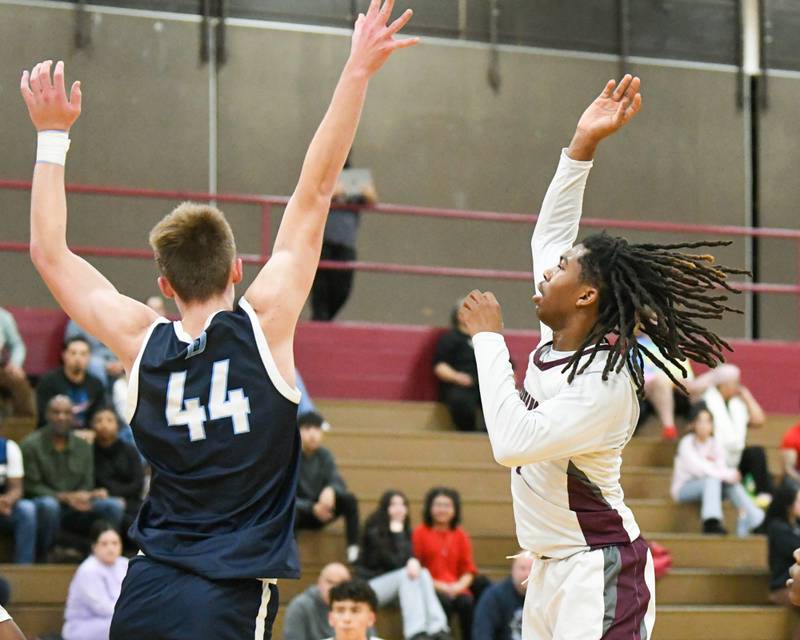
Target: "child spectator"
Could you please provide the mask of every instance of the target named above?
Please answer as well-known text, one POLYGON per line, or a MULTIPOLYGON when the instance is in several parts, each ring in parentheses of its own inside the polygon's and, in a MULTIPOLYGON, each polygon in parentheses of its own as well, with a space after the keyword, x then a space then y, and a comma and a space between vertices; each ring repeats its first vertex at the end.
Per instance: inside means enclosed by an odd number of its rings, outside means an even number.
POLYGON ((93 524, 91 531, 92 553, 78 568, 70 584, 65 611, 65 620, 62 632, 63 640, 108 640, 114 608, 120 593, 122 582, 127 571, 128 562, 127 558, 121 557, 122 547, 121 537, 115 528, 106 522, 98 521, 93 524))
POLYGON ((348 491, 344 482, 338 471, 333 454, 326 448, 322 446, 324 418, 316 413, 306 413, 298 418, 302 448, 296 504, 296 528, 301 529, 321 529, 339 517, 344 515, 346 533, 348 562, 355 562, 358 556, 359 517, 356 497, 348 491))
POLYGON ((379 606, 384 606, 399 600, 403 623, 403 636, 408 640, 414 638, 450 638, 447 617, 437 597, 431 576, 427 569, 421 568, 420 562, 413 556, 408 501, 405 495, 399 491, 391 490, 384 493, 375 512, 371 514, 365 522, 360 556, 356 571, 360 578, 369 579, 369 585, 375 592, 379 606))
POLYGON ((701 502, 701 517, 703 521, 703 532, 710 534, 727 534, 723 525, 722 498, 729 498, 739 512, 737 535, 742 537, 761 525, 765 515, 751 500, 741 483, 741 475, 738 470, 727 465, 725 453, 721 445, 713 436, 714 425, 711 413, 704 403, 699 403, 692 408, 690 416, 690 427, 694 431, 681 439, 675 460, 671 490, 672 498, 678 502, 701 502))
POLYGON ((473 558, 471 541, 467 533, 460 527, 461 515, 460 496, 456 490, 444 487, 435 487, 428 492, 425 499, 423 518, 424 523, 416 527, 412 535, 414 555, 431 574, 438 597, 448 618, 455 612, 459 619, 462 639, 471 639, 475 597, 470 589, 477 573, 473 558))

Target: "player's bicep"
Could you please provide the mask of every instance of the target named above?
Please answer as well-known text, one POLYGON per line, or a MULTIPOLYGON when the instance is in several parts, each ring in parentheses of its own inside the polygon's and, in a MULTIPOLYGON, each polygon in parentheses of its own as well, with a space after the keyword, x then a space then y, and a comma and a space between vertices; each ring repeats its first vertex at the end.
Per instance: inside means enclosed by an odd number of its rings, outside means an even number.
POLYGON ((61 261, 50 263, 37 263, 37 267, 62 308, 75 322, 110 348, 128 369, 137 355, 141 341, 147 328, 157 317, 156 313, 144 304, 119 293, 112 283, 84 259, 70 252, 61 261))

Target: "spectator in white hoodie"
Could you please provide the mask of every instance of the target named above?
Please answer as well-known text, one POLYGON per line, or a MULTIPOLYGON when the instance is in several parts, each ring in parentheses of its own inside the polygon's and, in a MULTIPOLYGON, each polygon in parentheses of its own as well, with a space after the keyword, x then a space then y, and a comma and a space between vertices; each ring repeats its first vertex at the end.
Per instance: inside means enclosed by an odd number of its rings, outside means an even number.
POLYGON ((725 450, 727 465, 738 469, 744 478, 749 475, 753 478, 757 504, 763 508, 767 507, 771 501, 774 490, 772 479, 769 473, 766 453, 763 447, 746 445, 748 428, 761 428, 766 422, 765 413, 750 391, 740 381, 740 370, 736 365, 724 364, 717 368, 714 382, 703 394, 702 398, 713 417, 715 438, 725 450))
POLYGON ((736 469, 728 466, 723 446, 713 436, 714 425, 712 414, 703 402, 693 407, 690 417, 691 432, 681 439, 675 460, 671 491, 672 498, 678 502, 700 502, 704 533, 717 534, 727 534, 723 526, 722 499, 729 498, 739 512, 737 533, 741 538, 763 523, 764 514, 751 500, 741 483, 741 473, 736 469))

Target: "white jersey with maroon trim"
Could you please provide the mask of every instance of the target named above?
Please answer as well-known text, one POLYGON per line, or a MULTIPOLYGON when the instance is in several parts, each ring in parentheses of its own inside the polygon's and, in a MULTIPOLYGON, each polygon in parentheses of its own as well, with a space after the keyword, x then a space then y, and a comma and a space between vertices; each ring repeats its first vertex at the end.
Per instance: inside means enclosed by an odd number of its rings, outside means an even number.
MULTIPOLYGON (((517 533, 521 547, 540 556, 562 559, 580 551, 633 542, 639 537, 639 529, 629 508, 625 505, 620 484, 621 452, 634 431, 639 411, 635 389, 627 370, 601 378, 607 355, 601 351, 587 369, 568 383, 568 375, 563 370, 572 353, 553 351, 551 341, 552 331, 542 324, 542 342, 530 356, 523 392, 517 392, 504 338, 498 333, 479 333, 473 337, 485 420, 496 461, 511 468, 511 486, 517 533)), ((555 176, 546 195, 532 241, 535 283, 542 281, 544 269, 558 264, 560 255, 574 244, 577 236, 584 187, 592 163, 571 160, 564 152, 555 176)))

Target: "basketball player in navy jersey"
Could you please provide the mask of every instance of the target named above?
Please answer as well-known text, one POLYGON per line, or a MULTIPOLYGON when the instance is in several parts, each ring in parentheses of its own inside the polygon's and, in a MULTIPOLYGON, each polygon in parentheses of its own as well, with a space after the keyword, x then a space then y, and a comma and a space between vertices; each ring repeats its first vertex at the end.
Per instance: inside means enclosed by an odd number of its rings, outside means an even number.
POLYGON ((21 90, 39 138, 31 204, 31 258, 44 280, 66 313, 114 351, 130 376, 130 390, 127 411, 140 450, 154 469, 150 493, 130 533, 143 552, 131 562, 110 630, 113 640, 269 639, 278 604, 276 579, 299 577, 299 564, 293 536, 294 503, 300 448, 295 416, 300 395, 294 384, 293 336, 318 265, 325 222, 335 184, 352 143, 370 79, 395 50, 415 44, 417 39, 394 39, 412 15, 410 10, 389 24, 394 0, 374 0, 355 24, 350 53, 327 112, 308 149, 296 190, 286 208, 271 258, 237 303, 233 289, 242 279, 242 262, 237 258, 232 232, 222 213, 210 206, 184 203, 158 223, 149 236, 160 272, 159 286, 163 294, 175 300, 182 320, 172 323, 145 305, 121 294, 94 267, 70 251, 66 242, 66 207, 64 172, 69 130, 81 111, 81 90, 76 81, 67 97, 63 64, 58 62, 51 82, 51 60, 22 75, 21 90))

